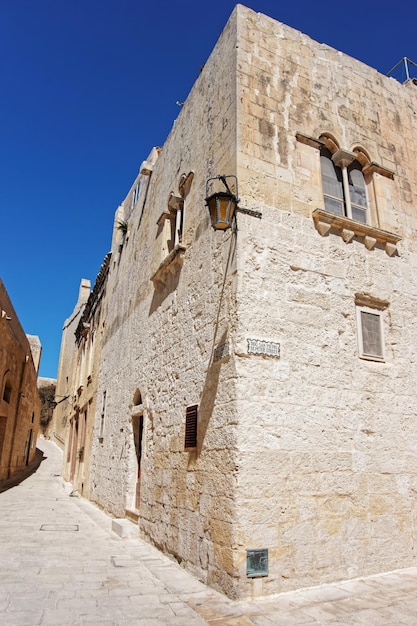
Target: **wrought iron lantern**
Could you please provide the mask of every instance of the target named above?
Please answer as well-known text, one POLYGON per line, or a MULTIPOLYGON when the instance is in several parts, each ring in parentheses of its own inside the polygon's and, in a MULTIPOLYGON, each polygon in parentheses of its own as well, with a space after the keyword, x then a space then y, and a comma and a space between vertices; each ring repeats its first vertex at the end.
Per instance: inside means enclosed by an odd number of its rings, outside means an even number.
POLYGON ((236 176, 228 175, 219 175, 208 179, 206 185, 206 196, 205 201, 209 211, 211 220, 212 227, 216 230, 225 230, 231 227, 239 201, 238 196, 238 184, 236 176), (209 195, 210 189, 213 189, 214 185, 213 181, 219 181, 224 184, 225 190, 215 191, 209 195), (232 192, 227 181, 233 178, 235 193, 232 192))

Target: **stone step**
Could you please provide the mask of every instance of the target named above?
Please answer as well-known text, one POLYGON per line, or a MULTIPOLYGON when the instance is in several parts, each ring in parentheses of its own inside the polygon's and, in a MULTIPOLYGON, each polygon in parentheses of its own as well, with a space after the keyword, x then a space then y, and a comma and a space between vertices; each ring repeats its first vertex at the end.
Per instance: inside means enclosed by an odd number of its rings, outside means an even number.
POLYGON ((134 508, 129 508, 125 509, 125 518, 137 524, 138 524, 139 516, 139 510, 134 508))
POLYGON ((118 518, 112 520, 112 531, 116 533, 119 536, 123 538, 133 537, 137 537, 139 530, 137 525, 131 521, 125 518, 118 518))

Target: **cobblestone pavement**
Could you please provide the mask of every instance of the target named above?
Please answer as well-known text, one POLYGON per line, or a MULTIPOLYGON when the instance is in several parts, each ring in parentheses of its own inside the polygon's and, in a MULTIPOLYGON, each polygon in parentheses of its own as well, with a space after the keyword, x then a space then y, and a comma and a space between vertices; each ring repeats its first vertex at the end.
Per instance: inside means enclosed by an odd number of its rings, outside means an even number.
POLYGON ((152 626, 156 625, 179 626, 244 626, 343 625, 390 626, 417 625, 417 568, 285 593, 270 598, 244 602, 233 602, 197 581, 179 566, 137 537, 123 539, 111 531, 111 519, 84 499, 69 497, 69 487, 60 479, 61 453, 52 442, 41 440, 38 445, 46 456, 36 473, 0 495, 0 626, 7 626, 99 626, 152 626))

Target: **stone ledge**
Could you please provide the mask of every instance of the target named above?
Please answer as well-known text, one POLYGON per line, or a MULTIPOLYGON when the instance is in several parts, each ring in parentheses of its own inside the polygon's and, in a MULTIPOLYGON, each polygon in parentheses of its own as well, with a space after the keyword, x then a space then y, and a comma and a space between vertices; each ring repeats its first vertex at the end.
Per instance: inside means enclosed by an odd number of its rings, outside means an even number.
POLYGON ((389 306, 389 301, 378 298, 367 293, 355 293, 355 305, 372 308, 382 311, 386 310, 389 306))
POLYGON ((300 132, 296 132, 296 140, 299 142, 319 150, 325 147, 325 142, 319 139, 310 136, 300 132))
POLYGON ((170 273, 173 274, 182 266, 183 260, 184 255, 187 247, 181 244, 177 244, 167 257, 164 259, 154 274, 152 275, 150 280, 155 283, 165 283, 167 277, 170 273))
POLYGON ((389 256, 393 256, 397 251, 397 243, 402 239, 398 235, 389 232, 345 217, 341 217, 327 212, 317 208, 312 215, 317 230, 323 237, 332 230, 341 236, 347 244, 355 237, 361 238, 367 250, 371 250, 378 244, 384 246, 386 252, 389 256))
POLYGON ((391 170, 375 162, 370 162, 362 170, 364 174, 372 174, 376 173, 392 180, 394 179, 394 172, 391 170))

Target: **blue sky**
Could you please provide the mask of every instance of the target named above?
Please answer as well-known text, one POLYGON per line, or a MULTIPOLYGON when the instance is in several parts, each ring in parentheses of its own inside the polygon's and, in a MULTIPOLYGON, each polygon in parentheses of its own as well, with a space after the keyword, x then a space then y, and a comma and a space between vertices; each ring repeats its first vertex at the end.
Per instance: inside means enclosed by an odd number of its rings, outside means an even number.
MULTIPOLYGON (((176 101, 184 101, 236 3, 230 0, 204 2, 153 0, 0 0, 0 166, 1 250, 0 273, 26 333, 39 335, 43 348, 40 375, 56 377, 62 326, 74 307, 82 276, 93 282, 110 244, 114 211, 126 195, 142 161, 154 145, 162 145, 179 111, 176 101)), ((285 3, 272 0, 254 0, 246 5, 285 23, 364 62, 385 74, 404 56, 417 62, 417 3, 396 6, 387 1, 355 3, 297 0, 285 3)))

